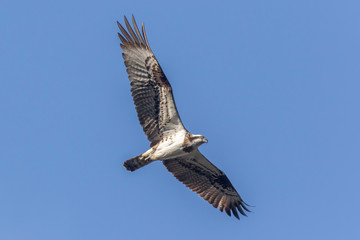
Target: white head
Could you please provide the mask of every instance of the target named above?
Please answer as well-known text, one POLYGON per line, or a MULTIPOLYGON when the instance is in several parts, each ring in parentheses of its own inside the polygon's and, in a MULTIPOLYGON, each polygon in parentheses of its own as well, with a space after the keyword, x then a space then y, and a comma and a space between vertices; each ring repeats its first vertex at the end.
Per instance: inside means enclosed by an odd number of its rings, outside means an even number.
POLYGON ((191 142, 193 146, 197 147, 203 144, 203 143, 207 143, 209 141, 202 135, 198 135, 192 134, 189 138, 189 139, 191 142))

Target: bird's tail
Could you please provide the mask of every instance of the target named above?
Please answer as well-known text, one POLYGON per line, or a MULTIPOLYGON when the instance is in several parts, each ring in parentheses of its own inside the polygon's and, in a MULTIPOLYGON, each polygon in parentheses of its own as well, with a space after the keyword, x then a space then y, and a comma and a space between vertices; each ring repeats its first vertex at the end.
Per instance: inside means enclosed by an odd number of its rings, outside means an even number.
POLYGON ((133 172, 134 171, 152 162, 153 161, 148 158, 144 157, 142 153, 141 155, 134 157, 124 162, 123 166, 129 171, 133 172))

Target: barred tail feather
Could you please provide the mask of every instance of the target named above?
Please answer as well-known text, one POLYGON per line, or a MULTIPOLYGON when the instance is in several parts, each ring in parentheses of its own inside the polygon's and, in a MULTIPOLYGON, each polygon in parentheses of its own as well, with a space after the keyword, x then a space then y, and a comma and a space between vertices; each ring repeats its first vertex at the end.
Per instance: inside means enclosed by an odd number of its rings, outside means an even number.
POLYGON ((152 162, 152 161, 142 156, 144 155, 139 155, 124 162, 123 166, 129 171, 133 172, 134 171, 152 162))

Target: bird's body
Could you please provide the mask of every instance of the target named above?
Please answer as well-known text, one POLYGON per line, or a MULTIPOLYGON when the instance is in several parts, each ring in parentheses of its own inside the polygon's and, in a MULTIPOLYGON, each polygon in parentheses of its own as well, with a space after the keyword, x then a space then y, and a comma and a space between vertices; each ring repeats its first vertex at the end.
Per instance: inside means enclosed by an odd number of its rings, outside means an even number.
POLYGON ((249 211, 246 207, 246 203, 241 198, 224 173, 215 166, 209 161, 199 152, 198 147, 208 141, 204 136, 192 134, 186 130, 181 121, 174 100, 171 86, 154 55, 150 48, 146 35, 144 25, 142 27, 142 35, 140 32, 133 17, 133 22, 134 30, 125 17, 125 22, 128 32, 118 23, 121 33, 119 36, 122 42, 121 46, 124 51, 123 56, 130 82, 133 99, 140 123, 151 144, 149 150, 142 154, 124 162, 125 168, 130 171, 134 171, 154 161, 160 160, 171 173, 193 191, 197 192, 203 198, 215 207, 219 207, 220 211, 225 210, 229 217, 233 213, 235 217, 240 218, 237 211, 246 216, 244 210, 249 211))
POLYGON ((160 141, 158 145, 156 145, 151 149, 154 149, 154 153, 152 155, 152 160, 165 160, 177 157, 180 157, 187 154, 187 153, 184 149, 184 142, 186 142, 186 137, 187 133, 184 130, 179 132, 173 133, 174 134, 168 136, 161 141, 160 141))
MULTIPOLYGON (((191 152, 195 150, 203 143, 207 142, 207 139, 200 135, 194 135, 184 130, 170 134, 150 149, 144 153, 137 157, 137 159, 141 159, 146 165, 153 161, 160 160, 165 160, 177 158, 182 157, 187 155, 191 152)), ((125 162, 125 168, 130 162, 134 159, 131 159, 125 162)), ((131 168, 131 167, 127 170, 133 171, 137 169, 131 168)), ((140 163, 138 167, 142 167, 140 163)))

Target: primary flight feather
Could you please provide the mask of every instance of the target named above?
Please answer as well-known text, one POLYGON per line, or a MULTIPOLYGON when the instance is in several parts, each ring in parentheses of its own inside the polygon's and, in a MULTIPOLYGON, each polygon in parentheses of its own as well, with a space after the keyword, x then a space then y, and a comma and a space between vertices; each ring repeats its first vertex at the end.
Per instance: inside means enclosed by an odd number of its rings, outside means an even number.
POLYGON ((117 23, 121 33, 118 33, 121 43, 121 47, 124 52, 122 55, 124 60, 131 86, 131 92, 140 123, 149 141, 151 142, 149 150, 142 154, 124 162, 124 167, 130 171, 134 171, 156 160, 161 160, 167 169, 180 181, 185 184, 188 188, 197 193, 216 208, 226 212, 230 217, 232 212, 235 217, 239 218, 238 212, 246 216, 245 211, 249 211, 246 204, 239 195, 225 174, 215 166, 200 153, 198 147, 208 141, 204 136, 192 134, 186 130, 182 123, 176 107, 172 92, 171 86, 158 62, 150 48, 143 23, 141 33, 133 16, 132 19, 132 28, 126 17, 124 17, 126 29, 118 22, 117 23))

